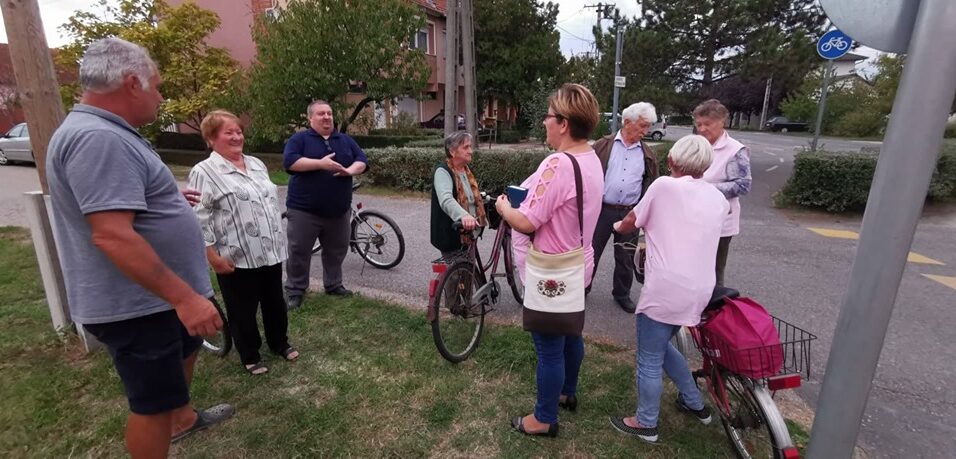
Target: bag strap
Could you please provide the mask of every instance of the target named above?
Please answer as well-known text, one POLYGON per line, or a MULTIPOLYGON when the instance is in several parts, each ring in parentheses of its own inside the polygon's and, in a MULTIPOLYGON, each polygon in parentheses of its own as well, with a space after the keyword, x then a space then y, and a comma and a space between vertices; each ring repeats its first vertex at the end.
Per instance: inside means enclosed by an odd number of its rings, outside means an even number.
POLYGON ((566 152, 565 153, 571 161, 574 171, 575 176, 576 198, 578 210, 579 225, 581 236, 581 247, 584 248, 584 234, 583 211, 583 179, 579 164, 574 156, 566 152))

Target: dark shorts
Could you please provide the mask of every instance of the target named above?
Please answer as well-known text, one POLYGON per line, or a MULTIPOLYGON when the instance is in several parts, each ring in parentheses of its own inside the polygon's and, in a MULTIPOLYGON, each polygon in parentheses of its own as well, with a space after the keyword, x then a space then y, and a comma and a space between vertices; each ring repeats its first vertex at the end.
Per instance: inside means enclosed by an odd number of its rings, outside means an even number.
POLYGON ((190 336, 174 311, 172 310, 121 321, 97 324, 85 324, 84 328, 106 346, 113 359, 115 367, 123 383, 131 412, 143 415, 163 413, 186 405, 189 401, 189 388, 184 374, 183 361, 197 351, 203 342, 202 338, 190 336))

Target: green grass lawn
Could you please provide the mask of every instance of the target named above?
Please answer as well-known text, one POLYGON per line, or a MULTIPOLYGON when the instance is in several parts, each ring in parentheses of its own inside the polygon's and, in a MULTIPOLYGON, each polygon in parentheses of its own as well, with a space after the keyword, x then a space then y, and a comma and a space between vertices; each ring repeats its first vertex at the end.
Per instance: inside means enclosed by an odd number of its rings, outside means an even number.
MULTIPOLYGON (((489 326, 479 348, 469 361, 455 366, 443 361, 436 352, 424 314, 358 296, 346 300, 313 295, 290 319, 290 338, 303 354, 297 362, 289 363, 265 353, 271 371, 266 376, 250 377, 241 368, 235 351, 223 360, 204 353, 198 362, 192 397, 199 408, 226 400, 238 408, 235 418, 216 428, 196 435, 171 450, 176 457, 283 457, 345 456, 370 457, 542 457, 563 456, 612 457, 731 457, 719 420, 706 427, 675 410, 673 386, 669 382, 662 402, 661 445, 648 445, 612 430, 607 415, 626 415, 635 409, 633 352, 589 340, 582 372, 578 413, 561 412, 561 436, 556 439, 526 437, 511 431, 508 418, 532 411, 535 398, 534 369, 536 360, 530 337, 518 327, 489 326)), ((76 338, 60 338, 52 332, 29 237, 23 229, 0 228, 0 322, 4 323, 0 354, 3 383, 0 387, 0 457, 122 457, 126 405, 120 382, 105 351, 85 356, 76 338)))

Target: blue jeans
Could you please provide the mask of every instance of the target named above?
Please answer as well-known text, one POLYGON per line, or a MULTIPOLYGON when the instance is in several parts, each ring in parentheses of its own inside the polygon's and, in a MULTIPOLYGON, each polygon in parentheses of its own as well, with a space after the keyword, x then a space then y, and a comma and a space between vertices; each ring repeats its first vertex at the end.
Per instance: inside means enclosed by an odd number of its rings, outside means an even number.
POLYGON ((685 359, 669 341, 681 327, 656 321, 643 314, 638 314, 636 318, 637 340, 638 344, 637 363, 638 405, 636 412, 638 422, 644 427, 656 427, 660 410, 660 399, 663 391, 662 368, 676 385, 687 407, 696 410, 702 409, 704 405, 701 394, 690 372, 685 359))
POLYGON ((579 372, 584 353, 584 345, 582 336, 551 335, 531 332, 538 359, 536 375, 537 389, 537 400, 534 412, 536 419, 541 422, 551 424, 558 422, 558 406, 560 395, 575 395, 579 372))

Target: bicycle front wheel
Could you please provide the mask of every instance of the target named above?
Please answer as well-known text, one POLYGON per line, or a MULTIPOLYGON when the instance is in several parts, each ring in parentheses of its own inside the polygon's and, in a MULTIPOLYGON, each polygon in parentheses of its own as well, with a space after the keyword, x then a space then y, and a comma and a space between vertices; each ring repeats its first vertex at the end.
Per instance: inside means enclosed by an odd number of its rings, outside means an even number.
POLYGON ((213 337, 203 337, 202 348, 206 351, 221 358, 226 356, 230 351, 233 344, 226 316, 223 311, 217 303, 213 301, 213 305, 216 309, 223 323, 222 327, 213 337))
POLYGON ((511 231, 510 227, 507 234, 502 239, 502 249, 504 253, 504 257, 506 276, 512 292, 515 299, 519 305, 523 305, 524 289, 525 287, 521 279, 515 263, 515 257, 513 247, 513 240, 511 235, 511 231))
POLYGON ((743 458, 784 458, 784 450, 792 448, 793 444, 784 420, 772 398, 767 388, 748 379, 726 371, 721 372, 727 405, 719 410, 726 433, 738 457, 743 458))
POLYGON ((373 266, 380 269, 389 269, 399 264, 404 257, 405 243, 402 233, 397 224, 389 217, 377 211, 365 210, 355 215, 351 227, 351 244, 361 257, 373 266))
POLYGON ((477 346, 481 336, 486 306, 480 302, 476 303, 473 296, 479 286, 480 278, 475 271, 475 265, 469 262, 458 262, 451 266, 444 274, 431 300, 436 311, 435 318, 431 323, 434 341, 439 352, 445 359, 455 364, 467 359, 477 346))

